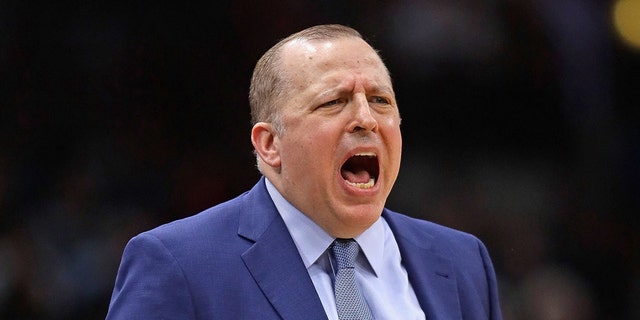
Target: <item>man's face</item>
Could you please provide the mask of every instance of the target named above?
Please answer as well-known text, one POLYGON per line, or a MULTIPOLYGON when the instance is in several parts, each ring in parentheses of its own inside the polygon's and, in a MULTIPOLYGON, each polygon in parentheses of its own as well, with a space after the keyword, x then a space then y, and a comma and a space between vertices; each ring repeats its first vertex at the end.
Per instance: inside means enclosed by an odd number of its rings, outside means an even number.
POLYGON ((294 41, 283 48, 282 60, 286 78, 291 80, 289 90, 279 101, 279 106, 284 132, 273 140, 279 151, 280 171, 274 183, 287 200, 335 237, 352 237, 362 232, 378 219, 399 171, 401 152, 400 116, 390 78, 380 58, 366 42, 357 38, 344 38, 336 40, 316 42, 294 41))

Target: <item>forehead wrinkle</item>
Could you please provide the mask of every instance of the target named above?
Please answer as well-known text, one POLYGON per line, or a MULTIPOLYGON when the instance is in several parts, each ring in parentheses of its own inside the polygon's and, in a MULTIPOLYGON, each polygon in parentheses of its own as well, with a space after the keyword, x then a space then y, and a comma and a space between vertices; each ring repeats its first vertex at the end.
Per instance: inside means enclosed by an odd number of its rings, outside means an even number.
POLYGON ((391 79, 387 69, 375 50, 363 41, 370 49, 368 53, 358 56, 352 56, 347 59, 335 59, 330 50, 343 50, 333 42, 351 39, 327 40, 318 40, 296 39, 283 47, 281 62, 287 66, 283 72, 289 80, 296 80, 298 90, 305 91, 311 87, 320 87, 316 96, 323 96, 337 91, 344 92, 354 91, 359 82, 353 78, 361 78, 368 82, 363 84, 365 92, 379 92, 394 95, 391 85, 391 79), (310 74, 312 73, 328 71, 320 80, 310 74), (364 74, 376 75, 371 79, 359 76, 364 74), (323 87, 331 87, 324 91, 323 87), (344 77, 346 72, 348 76, 344 77))
POLYGON ((319 82, 312 84, 308 87, 312 92, 315 91, 314 98, 319 100, 323 100, 339 96, 362 92, 368 95, 374 95, 378 94, 387 95, 395 99, 395 94, 390 84, 386 83, 385 79, 369 79, 356 76, 358 75, 349 74, 345 76, 336 72, 325 77, 319 82))

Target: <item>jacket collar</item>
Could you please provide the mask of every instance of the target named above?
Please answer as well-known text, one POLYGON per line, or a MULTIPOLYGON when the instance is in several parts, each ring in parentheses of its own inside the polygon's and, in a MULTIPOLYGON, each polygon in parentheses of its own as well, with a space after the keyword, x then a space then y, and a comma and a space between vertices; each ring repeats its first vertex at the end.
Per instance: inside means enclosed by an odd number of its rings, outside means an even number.
POLYGON ((264 294, 283 319, 327 319, 321 301, 316 292, 312 281, 307 272, 284 222, 278 213, 265 187, 265 179, 263 176, 253 189, 246 194, 244 211, 238 213, 240 217, 238 235, 254 242, 252 246, 242 254, 242 258, 249 271, 264 294))
POLYGON ((399 247, 403 264, 407 271, 410 281, 427 319, 435 319, 443 317, 450 319, 462 319, 461 308, 460 308, 456 277, 450 259, 435 253, 433 247, 437 245, 433 235, 425 233, 424 229, 419 229, 412 219, 398 214, 384 208, 383 215, 393 232, 399 247))

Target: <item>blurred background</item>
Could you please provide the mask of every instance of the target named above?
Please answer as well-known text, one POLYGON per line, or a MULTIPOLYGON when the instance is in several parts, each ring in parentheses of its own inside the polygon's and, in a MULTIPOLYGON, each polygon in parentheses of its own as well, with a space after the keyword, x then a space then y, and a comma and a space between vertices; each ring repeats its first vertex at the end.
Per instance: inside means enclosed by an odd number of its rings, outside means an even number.
POLYGON ((268 3, 256 1, 0 1, 0 319, 104 319, 122 251, 129 237, 160 224, 192 214, 237 195, 254 185, 259 177, 252 153, 247 95, 251 72, 258 57, 279 39, 316 23, 342 23, 358 29, 381 53, 391 71, 403 119, 404 153, 400 175, 387 207, 472 233, 486 242, 498 273, 504 319, 640 319, 640 0, 422 0, 372 1, 290 0, 268 3))

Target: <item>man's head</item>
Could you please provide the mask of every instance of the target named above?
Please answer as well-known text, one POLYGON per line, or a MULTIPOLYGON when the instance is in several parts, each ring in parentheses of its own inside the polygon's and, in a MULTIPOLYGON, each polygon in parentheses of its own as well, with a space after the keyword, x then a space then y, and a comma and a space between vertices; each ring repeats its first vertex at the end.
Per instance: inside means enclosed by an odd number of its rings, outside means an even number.
POLYGON ((253 127, 251 137, 257 155, 260 169, 288 201, 334 237, 354 237, 362 232, 378 219, 399 171, 401 151, 400 117, 389 73, 376 51, 364 41, 357 31, 343 26, 327 25, 309 28, 284 39, 268 51, 257 63, 250 90, 253 127))

